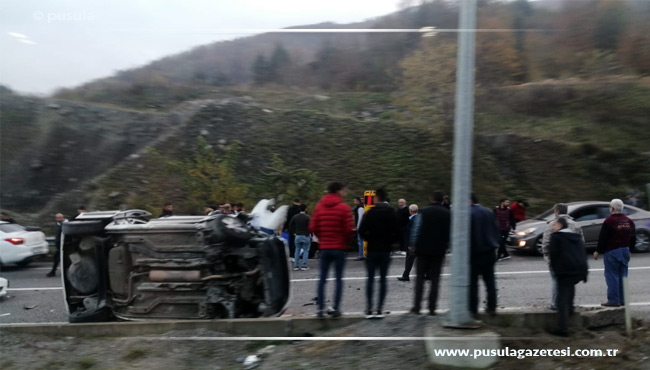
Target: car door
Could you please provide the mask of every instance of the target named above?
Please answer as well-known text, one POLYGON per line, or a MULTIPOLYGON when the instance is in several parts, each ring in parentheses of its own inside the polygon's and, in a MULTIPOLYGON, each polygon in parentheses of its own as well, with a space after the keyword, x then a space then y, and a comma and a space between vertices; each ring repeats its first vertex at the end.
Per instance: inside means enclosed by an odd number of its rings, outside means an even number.
POLYGON ((579 208, 572 212, 570 215, 582 229, 585 241, 585 246, 588 248, 594 248, 597 246, 600 230, 603 222, 610 214, 608 205, 604 204, 605 205, 590 205, 579 208))

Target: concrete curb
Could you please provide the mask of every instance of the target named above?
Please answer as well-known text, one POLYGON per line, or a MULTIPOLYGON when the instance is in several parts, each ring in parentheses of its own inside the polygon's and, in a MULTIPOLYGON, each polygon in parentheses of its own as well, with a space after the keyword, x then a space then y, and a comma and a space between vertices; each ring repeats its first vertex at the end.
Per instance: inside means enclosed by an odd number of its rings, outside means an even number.
MULTIPOLYGON (((557 322, 557 313, 553 311, 523 311, 500 312, 494 317, 487 315, 483 315, 479 318, 489 325, 504 327, 529 328, 532 329, 543 330, 554 327, 557 322)), ((598 308, 592 309, 578 308, 575 314, 570 317, 569 323, 570 327, 575 328, 584 327, 582 328, 591 329, 613 325, 619 325, 624 323, 624 308, 598 308)))
MULTIPOLYGON (((347 315, 336 319, 320 319, 313 317, 263 318, 224 320, 168 320, 137 322, 116 322, 71 324, 65 323, 21 324, 0 324, 0 332, 79 337, 121 337, 151 335, 158 335, 173 331, 204 329, 239 336, 289 337, 298 336, 342 328, 365 320, 361 315, 347 315)), ((495 316, 482 315, 480 319, 489 326, 524 328, 542 330, 555 326, 557 319, 556 312, 522 311, 512 312, 500 312, 495 316)), ((583 328, 590 329, 613 325, 624 324, 624 308, 598 308, 593 310, 579 311, 571 317, 570 324, 572 328, 583 328)))
POLYGON ((154 335, 158 335, 173 331, 203 329, 240 336, 258 336, 281 337, 302 336, 316 332, 341 328, 363 320, 362 316, 344 316, 336 319, 319 319, 312 317, 240 319, 230 320, 167 320, 144 322, 127 322, 83 323, 76 324, 62 323, 28 324, 6 324, 0 325, 0 332, 79 337, 120 337, 154 335))

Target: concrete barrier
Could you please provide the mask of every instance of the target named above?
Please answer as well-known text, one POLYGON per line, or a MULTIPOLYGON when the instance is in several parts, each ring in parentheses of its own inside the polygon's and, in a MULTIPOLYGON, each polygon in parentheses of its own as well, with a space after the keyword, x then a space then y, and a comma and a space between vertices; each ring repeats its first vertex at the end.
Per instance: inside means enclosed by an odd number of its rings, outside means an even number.
POLYGON ((118 337, 152 335, 158 335, 173 331, 191 330, 202 329, 223 333, 241 336, 300 336, 344 327, 363 320, 362 316, 344 316, 337 319, 319 319, 312 317, 272 318, 221 320, 165 320, 146 322, 128 322, 84 323, 75 324, 61 323, 27 324, 6 324, 0 325, 0 332, 80 337, 118 337))
MULTIPOLYGON (((498 311, 497 316, 481 315, 479 319, 483 321, 488 325, 502 327, 527 328, 537 330, 543 330, 554 327, 557 323, 557 313, 553 311, 534 311, 521 310, 517 311, 498 311)), ((624 323, 624 312, 623 308, 602 308, 588 309, 578 307, 575 314, 570 317, 569 322, 569 326, 574 329, 581 328, 585 328, 590 329, 612 325, 619 325, 624 323)))
MULTIPOLYGON (((312 335, 347 326, 364 320, 363 316, 348 315, 335 319, 319 319, 315 317, 295 317, 217 320, 168 320, 141 322, 119 322, 71 324, 65 323, 19 324, 0 324, 0 331, 17 333, 80 337, 112 337, 158 335, 173 331, 204 329, 216 332, 241 336, 265 336, 276 337, 312 335)), ((525 311, 501 311, 495 317, 484 315, 479 318, 488 326, 524 328, 544 331, 543 330, 554 327, 557 321, 556 312, 525 311)), ((592 329, 612 325, 624 324, 624 312, 622 308, 599 309, 579 311, 571 317, 570 325, 573 329, 582 328, 592 329)))

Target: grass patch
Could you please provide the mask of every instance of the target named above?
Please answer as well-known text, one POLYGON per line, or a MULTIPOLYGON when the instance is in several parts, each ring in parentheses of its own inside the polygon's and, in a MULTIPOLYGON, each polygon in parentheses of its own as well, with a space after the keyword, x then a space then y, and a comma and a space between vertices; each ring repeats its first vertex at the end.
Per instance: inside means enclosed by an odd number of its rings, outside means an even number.
MULTIPOLYGON (((38 369, 47 370, 54 369, 58 369, 65 368, 65 364, 63 361, 57 360, 50 360, 45 364, 37 368, 38 369)), ((3 370, 6 367, 2 366, 3 370)))
POLYGON ((76 364, 78 369, 88 369, 93 367, 97 362, 96 360, 90 357, 85 357, 81 359, 76 364))
POLYGON ((131 362, 142 358, 146 356, 147 352, 147 351, 140 349, 131 349, 129 352, 122 357, 123 360, 131 362))

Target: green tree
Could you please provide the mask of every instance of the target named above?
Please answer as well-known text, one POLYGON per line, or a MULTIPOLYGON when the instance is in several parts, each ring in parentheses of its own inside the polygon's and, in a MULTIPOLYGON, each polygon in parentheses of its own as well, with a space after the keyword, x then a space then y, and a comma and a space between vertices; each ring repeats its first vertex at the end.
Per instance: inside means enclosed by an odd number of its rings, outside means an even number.
POLYGON ((270 165, 261 171, 260 181, 261 189, 268 196, 275 197, 279 202, 287 201, 298 196, 305 203, 309 203, 314 204, 319 198, 324 187, 320 181, 316 172, 304 168, 294 169, 288 167, 277 154, 273 154, 270 165))
POLYGON ((270 64, 263 55, 259 54, 256 58, 254 62, 252 67, 253 75, 253 79, 255 84, 260 85, 265 84, 271 81, 272 73, 270 64))
POLYGON ((207 142, 203 136, 198 136, 195 153, 188 159, 181 161, 167 160, 168 169, 182 177, 183 189, 186 195, 185 208, 199 210, 209 204, 213 204, 222 201, 247 201, 249 189, 248 185, 240 183, 235 178, 237 161, 242 143, 236 141, 228 148, 224 158, 220 161, 212 148, 207 142))
POLYGON ((421 47, 400 62, 400 66, 403 72, 402 77, 403 92, 397 95, 397 103, 412 108, 423 113, 426 119, 430 119, 432 115, 450 115, 453 109, 453 99, 456 68, 456 45, 449 37, 426 37, 422 42, 421 47))
POLYGON ((602 0, 598 3, 596 17, 596 23, 594 33, 594 44, 599 49, 612 51, 616 50, 619 46, 620 41, 623 36, 629 19, 625 2, 618 0, 602 0))
POLYGON ((270 74, 269 78, 271 82, 283 84, 287 82, 287 78, 290 70, 290 59, 289 54, 285 48, 280 44, 276 44, 273 52, 271 56, 269 64, 270 74))

